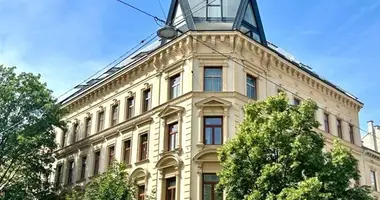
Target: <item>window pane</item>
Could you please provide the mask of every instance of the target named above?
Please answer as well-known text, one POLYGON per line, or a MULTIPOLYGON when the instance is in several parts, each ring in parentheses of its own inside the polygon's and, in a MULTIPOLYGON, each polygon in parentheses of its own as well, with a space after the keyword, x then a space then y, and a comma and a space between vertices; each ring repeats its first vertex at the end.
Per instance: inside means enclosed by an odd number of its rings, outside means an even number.
POLYGON ((254 26, 257 27, 256 21, 253 11, 251 4, 250 3, 246 10, 245 16, 244 17, 244 21, 245 21, 254 26))
POLYGON ((206 128, 205 131, 205 144, 212 144, 212 128, 206 128))
POLYGON ((219 182, 219 179, 217 175, 215 174, 204 174, 203 177, 204 181, 211 182, 215 182, 215 183, 219 182))
POLYGON ((237 11, 241 1, 233 0, 223 0, 223 17, 231 18, 235 18, 236 16, 237 11))
POLYGON ((213 18, 221 18, 221 7, 219 6, 208 6, 208 16, 206 17, 213 18))
POLYGON ((221 91, 222 90, 221 83, 221 78, 214 78, 213 85, 213 91, 221 91))
POLYGON ((212 84, 213 78, 205 78, 205 91, 213 91, 212 85, 214 84, 212 84))
POLYGON ((206 68, 205 71, 205 76, 208 77, 221 77, 222 74, 221 69, 222 68, 206 68))
POLYGON ((171 136, 170 134, 170 140, 169 145, 170 143, 169 149, 170 151, 175 149, 176 147, 175 148, 176 144, 176 134, 172 134, 171 136))
POLYGON ((250 98, 254 99, 255 97, 255 89, 251 86, 247 85, 247 96, 250 98))
POLYGON ((206 117, 205 123, 206 121, 206 125, 221 125, 222 123, 222 119, 220 118, 214 118, 208 117, 207 119, 206 117))
POLYGON ((212 185, 210 184, 204 184, 203 187, 203 199, 206 200, 212 200, 212 185))
POLYGON ((207 4, 210 5, 221 5, 221 0, 208 0, 207 4))
POLYGON ((214 144, 222 144, 222 129, 220 128, 215 128, 214 132, 215 132, 214 139, 214 141, 215 139, 214 144))

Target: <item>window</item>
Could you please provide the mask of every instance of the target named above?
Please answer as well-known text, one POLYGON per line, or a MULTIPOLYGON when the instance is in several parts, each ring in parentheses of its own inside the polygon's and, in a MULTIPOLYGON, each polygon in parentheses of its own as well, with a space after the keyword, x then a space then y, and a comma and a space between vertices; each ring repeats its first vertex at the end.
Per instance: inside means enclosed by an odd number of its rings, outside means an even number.
POLYGON ((247 96, 252 99, 256 99, 256 79, 253 77, 249 75, 247 75, 247 81, 246 79, 247 85, 247 96))
POLYGON ((97 151, 96 153, 95 151, 94 158, 95 156, 94 161, 94 173, 92 174, 97 175, 99 174, 100 155, 100 151, 97 151))
POLYGON ((173 99, 179 96, 180 92, 180 75, 178 74, 170 78, 170 99, 173 99))
POLYGON ((91 133, 91 129, 92 121, 91 117, 87 117, 86 120, 85 124, 86 123, 85 137, 89 136, 91 133))
POLYGON ((85 178, 86 167, 87 161, 87 157, 85 156, 83 156, 81 160, 81 169, 80 180, 84 180, 85 178))
POLYGON ((172 150, 176 149, 176 140, 178 133, 178 122, 170 124, 168 126, 168 151, 172 151, 172 150))
POLYGON ((219 21, 222 17, 222 11, 221 0, 207 0, 207 4, 206 14, 207 20, 215 20, 219 19, 219 21))
POLYGON ((373 190, 376 191, 377 191, 377 187, 376 172, 372 170, 370 171, 371 185, 373 190))
POLYGON ((221 192, 217 192, 216 189, 216 185, 218 184, 219 180, 218 176, 215 174, 203 174, 203 200, 221 200, 223 199, 223 195, 221 192))
POLYGON ((205 117, 204 120, 204 144, 213 145, 218 145, 222 144, 222 128, 223 124, 222 121, 222 117, 205 117))
POLYGON ((67 134, 67 130, 66 129, 64 130, 63 131, 61 144, 63 144, 60 146, 65 147, 66 143, 67 134))
POLYGON ((144 134, 140 136, 140 152, 139 159, 140 161, 143 160, 147 159, 148 149, 148 134, 144 134))
POLYGON ((338 137, 341 138, 343 138, 342 128, 341 121, 340 119, 337 119, 337 123, 336 121, 337 125, 338 137))
POLYGON ((125 119, 129 119, 133 117, 134 115, 134 106, 135 102, 134 101, 134 97, 129 97, 127 100, 127 112, 126 114, 127 118, 125 119))
POLYGON ((145 112, 151 109, 151 89, 147 89, 143 91, 143 112, 145 112))
POLYGON ((294 98, 294 105, 298 106, 299 104, 300 106, 301 100, 297 98, 294 98))
POLYGON ((138 195, 137 199, 140 200, 144 200, 145 198, 145 186, 143 185, 139 186, 138 187, 138 195))
POLYGON ((330 133, 329 116, 329 114, 325 113, 324 114, 324 123, 325 131, 328 133, 330 133))
POLYGON ((79 130, 79 124, 77 123, 75 123, 73 129, 73 141, 72 139, 73 143, 77 141, 77 137, 79 130))
POLYGON ((131 147, 131 140, 128 140, 124 142, 124 149, 123 160, 125 164, 130 164, 131 147))
POLYGON ((110 147, 108 149, 108 167, 109 167, 113 164, 115 157, 115 150, 114 146, 110 147))
POLYGON ((98 114, 98 132, 102 131, 104 128, 104 121, 105 113, 104 111, 100 111, 98 114))
POLYGON ((353 125, 350 124, 349 127, 350 141, 352 144, 355 144, 354 134, 353 125))
POLYGON ((204 90, 207 91, 211 91, 218 92, 222 90, 222 68, 212 67, 208 67, 204 69, 205 74, 204 79, 204 90))
POLYGON ((56 172, 57 176, 56 174, 56 179, 55 186, 58 187, 60 187, 58 186, 62 183, 63 169, 62 165, 57 165, 56 172))
POLYGON ((117 124, 118 122, 119 105, 117 104, 116 104, 112 106, 112 110, 111 113, 112 111, 111 116, 112 114, 111 118, 112 116, 111 122, 111 126, 113 126, 117 124))
POLYGON ((68 166, 68 177, 67 182, 68 184, 72 184, 74 180, 73 181, 74 169, 75 165, 74 167, 74 161, 72 160, 73 161, 69 161, 68 166))
POLYGON ((176 188, 176 178, 170 178, 166 180, 166 200, 175 200, 176 188))

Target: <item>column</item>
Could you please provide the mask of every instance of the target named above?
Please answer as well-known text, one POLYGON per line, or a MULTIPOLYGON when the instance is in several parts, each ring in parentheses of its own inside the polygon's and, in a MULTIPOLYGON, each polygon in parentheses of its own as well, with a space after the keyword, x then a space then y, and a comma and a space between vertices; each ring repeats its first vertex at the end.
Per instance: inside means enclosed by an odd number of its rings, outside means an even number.
POLYGON ((91 177, 93 176, 94 168, 94 156, 93 145, 91 145, 88 155, 87 163, 87 167, 86 165, 88 171, 87 176, 87 177, 91 177))
POLYGON ((99 174, 100 174, 107 170, 107 160, 106 156, 107 158, 106 153, 107 155, 106 143, 103 143, 101 148, 100 157, 99 170, 99 174))
POLYGON ((156 194, 157 195, 157 199, 164 199, 165 197, 164 198, 163 188, 164 182, 165 180, 163 176, 163 172, 162 169, 159 169, 158 172, 158 182, 156 194))
POLYGON ((159 153, 164 153, 165 151, 165 144, 166 144, 165 140, 166 136, 165 131, 166 123, 166 119, 161 119, 160 117, 161 124, 160 124, 162 127, 159 132, 159 141, 160 139, 159 146, 159 153))
POLYGON ((176 182, 176 198, 174 199, 179 200, 180 200, 180 171, 179 167, 174 168, 178 171, 175 172, 176 182))
POLYGON ((182 112, 180 112, 177 114, 178 120, 178 135, 176 139, 177 140, 176 143, 176 147, 177 149, 181 148, 182 144, 181 146, 182 140, 182 131, 183 133, 182 128, 182 112))
POLYGON ((342 135, 343 140, 350 142, 351 142, 350 139, 349 128, 349 124, 345 121, 347 120, 342 119, 341 121, 342 135))
POLYGON ((199 126, 198 133, 198 143, 199 145, 203 145, 204 144, 203 141, 203 133, 202 135, 203 131, 203 113, 202 109, 199 109, 198 112, 198 128, 199 126))
POLYGON ((197 165, 197 184, 198 188, 197 189, 197 196, 198 198, 196 199, 202 199, 202 165, 201 163, 197 165))
POLYGON ((319 129, 324 130, 325 130, 324 127, 324 122, 323 113, 322 109, 319 108, 316 110, 315 119, 320 123, 319 128, 319 129))
POLYGON ((227 142, 228 138, 228 126, 229 128, 228 123, 229 122, 228 119, 229 115, 228 110, 228 108, 224 108, 223 121, 223 144, 225 144, 227 142))

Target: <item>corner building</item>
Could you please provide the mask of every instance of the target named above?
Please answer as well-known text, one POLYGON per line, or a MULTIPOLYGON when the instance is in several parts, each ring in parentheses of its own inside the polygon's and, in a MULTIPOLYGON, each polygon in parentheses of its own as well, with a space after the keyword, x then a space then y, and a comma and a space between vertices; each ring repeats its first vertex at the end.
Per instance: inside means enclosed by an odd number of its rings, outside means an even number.
MULTIPOLYGON (((340 137, 343 143, 359 161, 359 169, 363 175, 359 183, 371 185, 371 178, 363 160, 364 156, 359 129, 358 113, 363 105, 358 99, 316 74, 306 66, 294 60, 290 54, 267 42, 261 21, 256 0, 172 0, 166 24, 176 27, 182 34, 171 40, 162 40, 155 42, 106 72, 101 76, 77 87, 78 91, 62 101, 62 106, 70 110, 65 119, 69 122, 66 130, 57 130, 56 139, 59 147, 56 151, 58 158, 51 181, 63 188, 84 188, 91 178, 107 170, 113 160, 127 163, 131 179, 136 180, 139 187, 137 193, 138 199, 145 199, 149 196, 168 200, 191 199, 215 200, 224 199, 223 194, 215 193, 214 188, 218 181, 217 173, 221 170, 217 156, 217 148, 233 137, 244 117, 243 108, 247 103, 265 99, 282 91, 287 92, 290 104, 298 104, 304 99, 312 98, 320 107, 315 116, 320 123, 319 131, 323 133, 326 139, 326 150, 331 149, 333 139, 340 137)), ((375 189, 374 195, 379 195, 375 189)))

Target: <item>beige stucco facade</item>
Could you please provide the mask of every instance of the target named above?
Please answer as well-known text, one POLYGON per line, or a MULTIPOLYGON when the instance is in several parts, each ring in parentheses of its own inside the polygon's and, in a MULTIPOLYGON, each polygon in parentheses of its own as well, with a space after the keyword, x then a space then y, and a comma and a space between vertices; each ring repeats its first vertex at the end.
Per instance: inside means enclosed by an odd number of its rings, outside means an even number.
MULTIPOLYGON (((116 160, 123 161, 123 145, 126 140, 131 140, 131 161, 128 168, 131 178, 137 178, 139 185, 145 185, 146 195, 155 193, 156 199, 165 199, 165 180, 172 177, 176 179, 176 199, 202 199, 202 173, 218 173, 221 169, 218 163, 216 150, 221 145, 204 145, 204 117, 217 116, 222 118, 222 143, 233 137, 244 116, 243 105, 256 100, 247 97, 246 78, 247 74, 256 78, 257 101, 277 94, 279 90, 285 91, 289 98, 289 103, 293 103, 293 99, 314 99, 320 108, 315 115, 321 125, 319 131, 323 133, 326 139, 326 151, 331 148, 333 140, 338 137, 337 118, 341 121, 343 143, 359 161, 359 169, 362 176, 359 184, 371 184, 370 169, 380 173, 380 156, 373 152, 363 148, 358 128, 359 124, 358 114, 363 104, 339 90, 329 85, 265 47, 237 31, 203 32, 189 32, 158 48, 142 59, 136 61, 133 65, 112 75, 78 95, 66 101, 63 106, 70 110, 65 119, 69 122, 65 146, 62 145, 63 130, 57 130, 56 140, 60 146, 57 150, 58 159, 54 166, 63 166, 62 185, 66 187, 85 186, 93 175, 94 169, 94 152, 100 151, 100 173, 108 169, 109 147, 114 146, 116 160), (204 92, 204 67, 220 67, 222 71, 222 92, 204 92), (167 152, 168 125, 178 122, 178 132, 176 136, 176 149, 167 152), (170 100, 169 90, 170 77, 180 74, 180 96, 170 100), (147 158, 139 162, 141 134, 148 134, 148 151, 147 158), (143 90, 151 89, 151 109, 143 113, 143 90), (135 115, 127 120, 127 106, 126 99, 132 96, 135 98, 134 111, 135 115), (104 130, 97 132, 98 114, 103 110, 105 114, 104 130), (114 104, 118 105, 118 122, 111 127, 111 111, 114 104), (68 161, 74 161, 75 170, 72 183, 68 183, 68 161), (86 156, 85 180, 80 180, 82 156, 86 156), (89 116, 92 120, 90 134, 84 137, 86 129, 85 121, 89 116), (75 122, 80 126, 75 143, 72 136, 75 122), (328 114, 330 133, 325 132, 324 114, 328 114), (353 128, 352 137, 350 133, 350 124, 353 128)), ((52 181, 57 181, 57 173, 52 177, 52 181)))

